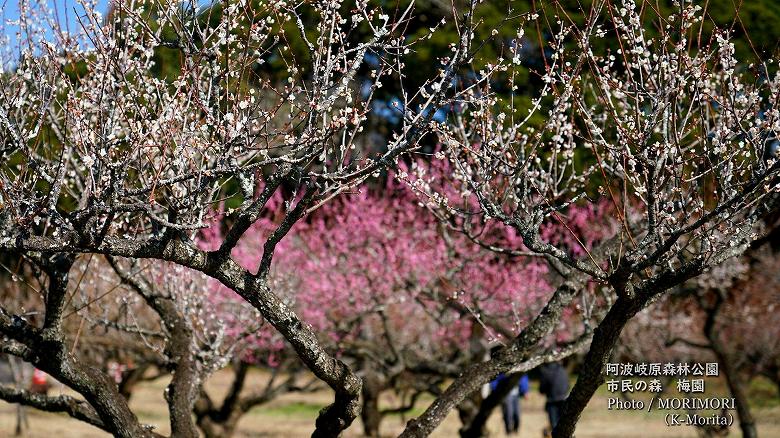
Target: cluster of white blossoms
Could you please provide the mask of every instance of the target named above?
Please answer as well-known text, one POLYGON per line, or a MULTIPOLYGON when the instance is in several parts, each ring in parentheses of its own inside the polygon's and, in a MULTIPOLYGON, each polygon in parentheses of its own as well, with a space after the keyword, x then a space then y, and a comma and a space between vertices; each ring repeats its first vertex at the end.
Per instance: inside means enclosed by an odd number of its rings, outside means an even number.
POLYGON ((473 199, 468 215, 478 213, 520 229, 526 244, 603 278, 605 272, 570 261, 562 251, 538 241, 539 225, 548 220, 561 221, 560 213, 573 203, 599 198, 614 206, 616 219, 623 223, 624 239, 641 264, 672 267, 682 260, 700 255, 708 260, 721 259, 744 243, 758 208, 778 190, 776 161, 765 157, 766 142, 777 135, 780 75, 769 76, 772 60, 759 67, 759 81, 737 61, 728 32, 715 29, 710 40, 695 44, 702 18, 701 7, 687 5, 650 36, 634 0, 625 0, 619 5, 600 5, 615 10, 594 12, 582 28, 558 21, 559 31, 551 36, 540 87, 529 107, 516 108, 514 58, 506 65, 507 77, 496 75, 502 68, 479 72, 487 77, 471 105, 438 131, 444 159, 451 163, 460 199, 442 191, 441 184, 422 174, 410 179, 417 191, 450 215, 462 214, 463 199, 473 199), (605 34, 609 28, 620 44, 614 47, 597 47, 592 43, 605 34), (511 93, 490 89, 500 84, 511 93), (598 22, 605 17, 611 17, 608 24, 598 22))
POLYGON ((11 53, 2 60, 15 68, 0 80, 0 129, 5 140, 1 158, 22 157, 29 163, 21 169, 15 163, 3 170, 4 203, 21 206, 5 212, 12 222, 24 224, 43 219, 65 234, 87 224, 91 232, 121 230, 125 237, 167 226, 189 231, 204 227, 208 215, 226 195, 226 186, 237 180, 245 202, 252 199, 270 173, 304 174, 325 200, 353 187, 393 162, 399 154, 413 147, 432 122, 431 109, 451 100, 454 66, 466 58, 468 47, 456 44, 456 52, 440 59, 443 69, 428 81, 428 92, 400 96, 396 110, 403 120, 383 155, 368 154, 363 133, 373 107, 376 90, 389 81, 402 81, 407 72, 404 61, 419 41, 429 39, 442 23, 418 38, 405 35, 403 23, 411 18, 412 8, 390 14, 365 0, 351 7, 341 1, 302 3, 236 0, 205 8, 195 2, 114 2, 105 20, 87 3, 79 27, 68 33, 44 3, 24 0, 22 4, 22 27, 15 40, 22 56, 13 62, 11 53), (79 210, 82 224, 77 225, 62 212, 79 210), (27 22, 49 23, 39 28, 27 22))

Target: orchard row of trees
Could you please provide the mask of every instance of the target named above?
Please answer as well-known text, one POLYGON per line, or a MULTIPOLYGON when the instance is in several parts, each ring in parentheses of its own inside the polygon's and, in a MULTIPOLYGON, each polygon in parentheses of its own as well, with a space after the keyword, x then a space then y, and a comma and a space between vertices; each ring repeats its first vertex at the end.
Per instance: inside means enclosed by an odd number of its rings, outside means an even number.
MULTIPOLYGON (((700 320, 706 343, 667 332, 667 342, 709 351, 723 364, 735 363, 734 340, 720 333, 743 332, 775 298, 747 289, 743 272, 767 262, 764 242, 773 241, 778 195, 777 131, 780 84, 772 58, 733 43, 734 26, 720 29, 708 10, 688 2, 666 5, 596 0, 574 14, 573 8, 468 2, 433 4, 325 1, 306 3, 242 1, 202 5, 195 2, 117 2, 105 20, 88 4, 78 30, 60 28, 45 3, 21 2, 18 53, 9 50, 0 79, 0 252, 9 277, 0 308, 0 351, 35 365, 84 397, 39 395, 20 388, 0 387, 0 399, 64 413, 120 437, 158 436, 127 405, 136 382, 170 373, 166 392, 172 436, 229 436, 245 412, 285 392, 332 389, 334 401, 319 413, 312 436, 337 436, 360 415, 367 435, 377 435, 383 414, 410 410, 425 392, 435 400, 405 427, 402 437, 428 436, 452 410, 459 410, 465 436, 480 436, 496 397, 483 400, 478 390, 498 374, 522 372, 581 351, 586 353, 554 437, 572 437, 581 413, 603 380, 603 367, 613 354, 637 354, 617 346, 624 328, 649 323, 643 310, 654 304, 672 325, 684 314, 700 320), (234 381, 224 399, 214 400, 202 387, 211 374, 230 365, 234 381), (266 388, 247 391, 248 368, 260 364, 275 370, 266 388), (378 401, 384 391, 396 391, 402 404, 381 411, 378 401), (133 364, 119 376, 106 373, 109 362, 133 364)), ((777 376, 777 350, 756 347, 751 372, 777 376)), ((726 377, 737 399, 747 365, 737 365, 726 377)), ((750 412, 739 410, 745 436, 756 435, 750 412)))

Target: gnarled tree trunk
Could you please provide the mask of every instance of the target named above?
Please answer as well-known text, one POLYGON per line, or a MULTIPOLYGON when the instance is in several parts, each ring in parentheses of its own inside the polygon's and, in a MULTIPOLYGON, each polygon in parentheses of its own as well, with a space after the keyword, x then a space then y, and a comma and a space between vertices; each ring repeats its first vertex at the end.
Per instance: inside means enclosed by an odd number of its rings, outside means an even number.
POLYGON ((379 430, 382 419, 382 414, 379 407, 379 398, 383 388, 383 379, 374 372, 370 371, 363 377, 362 396, 362 402, 361 419, 365 436, 370 437, 379 437, 379 430))

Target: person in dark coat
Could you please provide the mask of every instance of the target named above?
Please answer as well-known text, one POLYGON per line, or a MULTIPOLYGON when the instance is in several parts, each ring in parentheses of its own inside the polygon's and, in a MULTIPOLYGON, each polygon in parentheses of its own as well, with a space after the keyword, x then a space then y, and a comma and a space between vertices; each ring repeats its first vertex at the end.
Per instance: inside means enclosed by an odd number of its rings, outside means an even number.
POLYGON ((539 370, 540 374, 540 392, 546 396, 546 400, 545 409, 547 413, 551 428, 555 427, 559 421, 562 408, 569 391, 569 378, 566 370, 559 362, 553 362, 542 365, 539 370))
MULTIPOLYGON (((517 385, 507 394, 502 403, 502 414, 507 435, 513 435, 519 432, 520 425, 520 418, 521 414, 520 403, 520 398, 525 396, 529 389, 529 383, 527 375, 522 375, 519 380, 517 385)), ((494 380, 490 382, 490 387, 491 391, 495 391, 502 382, 509 378, 502 373, 497 376, 494 380)))

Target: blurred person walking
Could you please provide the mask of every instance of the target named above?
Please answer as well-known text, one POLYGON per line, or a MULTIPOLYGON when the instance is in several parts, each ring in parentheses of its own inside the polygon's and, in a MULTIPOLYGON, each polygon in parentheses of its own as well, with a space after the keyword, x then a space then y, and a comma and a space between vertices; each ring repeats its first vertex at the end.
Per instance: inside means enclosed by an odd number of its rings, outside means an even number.
MULTIPOLYGON (((529 388, 529 383, 527 375, 523 374, 520 378, 516 386, 511 389, 502 402, 502 414, 506 432, 507 435, 516 435, 519 431, 521 420, 521 412, 520 397, 525 398, 529 388)), ((494 391, 505 381, 510 378, 502 373, 497 376, 494 380, 490 382, 490 390, 494 391)))
POLYGON ((545 409, 547 413, 550 425, 550 431, 554 429, 560 419, 561 412, 569 391, 569 377, 567 372, 563 365, 558 362, 551 362, 540 366, 539 370, 540 374, 540 384, 539 388, 540 392, 546 396, 546 400, 545 409))

